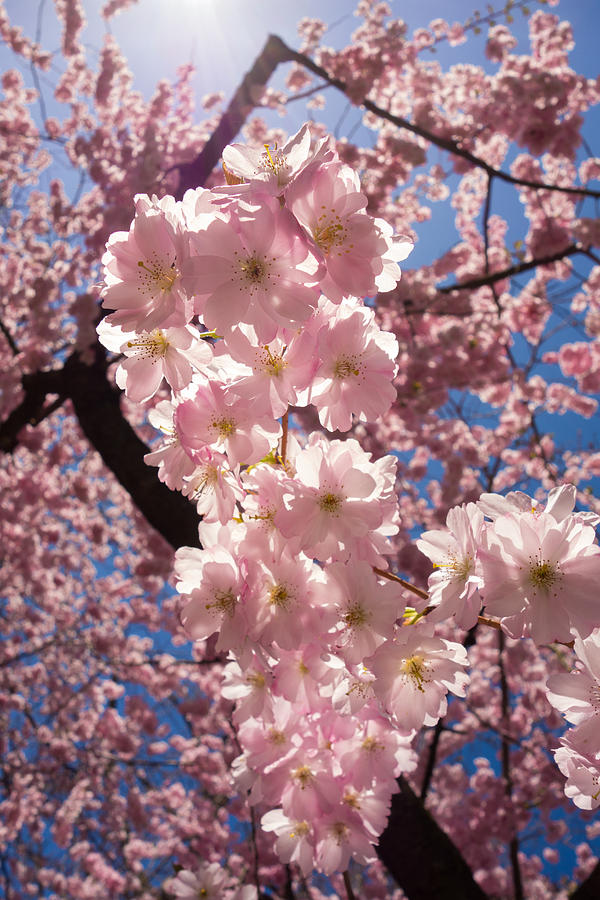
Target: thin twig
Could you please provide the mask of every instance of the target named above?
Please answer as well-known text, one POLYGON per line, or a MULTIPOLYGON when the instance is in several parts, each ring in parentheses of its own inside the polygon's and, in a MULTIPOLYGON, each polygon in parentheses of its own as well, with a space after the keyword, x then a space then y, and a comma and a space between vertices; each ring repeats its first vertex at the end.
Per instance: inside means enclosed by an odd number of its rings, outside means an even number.
POLYGON ((286 463, 287 446, 288 436, 288 428, 289 410, 287 410, 282 418, 282 429, 281 452, 281 458, 283 466, 285 467, 286 463))
MULTIPOLYGON (((507 733, 510 721, 510 697, 504 664, 503 654, 505 645, 504 634, 500 630, 499 637, 498 664, 499 664, 502 702, 502 711, 503 731, 507 733)), ((522 880, 519 859, 519 841, 517 829, 513 822, 514 831, 509 843, 509 852, 512 873, 514 900, 524 900, 522 880)), ((502 770, 505 787, 505 793, 512 808, 513 783, 510 768, 510 744, 503 733, 501 740, 501 754, 502 770)))
POLYGON ((491 273, 473 278, 461 283, 438 288, 438 293, 447 294, 462 290, 473 290, 522 273, 529 270, 558 261, 578 253, 590 255, 581 245, 569 245, 565 249, 549 255, 531 260, 491 273))
POLYGON ((343 871, 343 878, 348 900, 356 900, 356 898, 352 888, 350 880, 350 876, 348 870, 343 871))
POLYGON ((411 583, 385 570, 383 570, 377 567, 373 567, 373 571, 378 575, 398 583, 411 592, 423 599, 428 599, 429 595, 427 592, 417 587, 411 583))

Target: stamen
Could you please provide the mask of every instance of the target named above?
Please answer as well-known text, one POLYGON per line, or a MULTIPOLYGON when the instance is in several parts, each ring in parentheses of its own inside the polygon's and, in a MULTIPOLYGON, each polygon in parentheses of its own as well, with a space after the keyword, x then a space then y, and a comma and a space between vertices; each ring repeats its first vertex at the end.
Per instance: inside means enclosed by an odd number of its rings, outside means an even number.
POLYGON ((157 329, 146 336, 143 336, 127 342, 127 348, 137 350, 140 357, 149 357, 151 358, 164 357, 170 345, 169 341, 161 330, 157 329))
POLYGON ((139 260, 137 264, 141 271, 140 277, 152 291, 157 289, 167 292, 171 290, 179 274, 174 261, 167 268, 155 253, 149 267, 143 260, 139 260), (145 276, 142 272, 146 273, 145 276))
POLYGON ((314 775, 311 770, 307 765, 302 765, 292 772, 292 777, 299 782, 302 790, 304 790, 311 782, 314 778, 314 775))
POLYGON ((237 600, 232 591, 215 591, 214 596, 214 602, 205 604, 205 608, 208 610, 212 610, 217 613, 222 613, 231 617, 233 616, 237 600))
MULTIPOLYGON (((328 255, 334 247, 340 247, 345 243, 348 236, 347 231, 341 220, 340 216, 336 214, 334 208, 329 211, 325 211, 317 218, 317 222, 313 229, 313 238, 325 255, 328 255)), ((351 244, 343 251, 348 253, 353 245, 351 244)), ((341 255, 341 251, 338 251, 338 255, 341 255)))
POLYGON ((353 376, 359 376, 360 370, 357 365, 356 357, 352 356, 341 356, 335 361, 333 372, 333 377, 341 379, 353 376))
POLYGON ((364 607, 357 602, 351 606, 348 610, 341 618, 350 629, 363 627, 368 622, 370 615, 364 607))
POLYGON ((549 562, 544 562, 539 560, 536 565, 532 566, 529 572, 529 578, 530 582, 534 588, 547 592, 552 587, 559 577, 560 573, 555 565, 549 562))
POLYGON ((419 691, 424 693, 423 683, 427 682, 426 673, 426 664, 424 658, 418 655, 415 655, 402 661, 401 672, 413 680, 413 686, 417 688, 419 691))
POLYGON ((216 431, 221 439, 226 439, 236 432, 236 424, 235 420, 224 417, 219 419, 215 419, 210 423, 210 427, 216 431))
POLYGON ((319 499, 319 506, 322 511, 334 515, 338 514, 343 498, 338 495, 329 492, 322 495, 319 499))
POLYGON ((269 603, 283 610, 288 610, 291 604, 292 596, 285 585, 274 585, 269 592, 269 603))

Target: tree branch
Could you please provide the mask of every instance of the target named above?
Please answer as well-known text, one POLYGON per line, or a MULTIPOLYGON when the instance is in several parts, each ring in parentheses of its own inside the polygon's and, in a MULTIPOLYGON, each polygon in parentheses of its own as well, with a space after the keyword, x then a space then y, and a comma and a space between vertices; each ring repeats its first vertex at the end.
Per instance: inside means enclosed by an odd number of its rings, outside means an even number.
POLYGON ((221 157, 222 151, 236 136, 250 113, 258 104, 262 90, 269 80, 279 63, 293 60, 293 52, 277 37, 270 35, 267 40, 260 54, 234 94, 218 125, 198 156, 190 163, 183 163, 175 167, 179 173, 179 183, 175 198, 180 200, 187 189, 203 185, 221 157))
POLYGON ((556 262, 580 252, 585 253, 584 249, 579 245, 571 244, 562 250, 544 257, 539 257, 498 271, 473 278, 461 283, 438 288, 438 293, 447 294, 462 290, 474 290, 480 287, 493 284, 501 280, 506 279, 538 267, 556 262))
POLYGON ((400 791, 392 797, 391 811, 387 826, 380 838, 377 850, 379 856, 410 900, 488 900, 487 896, 473 878, 470 868, 457 848, 424 807, 406 780, 401 776, 398 781, 400 791))
POLYGON ((570 896, 570 900, 597 900, 600 895, 600 862, 598 862, 586 880, 582 882, 570 896))
MULTIPOLYGON (((515 185, 540 190, 547 190, 576 195, 600 198, 600 191, 583 188, 555 185, 518 178, 502 170, 497 169, 461 146, 452 139, 436 135, 413 123, 382 108, 365 98, 360 103, 366 110, 387 121, 422 138, 448 152, 469 162, 474 166, 482 169, 492 176, 515 185)), ((268 43, 273 41, 273 49, 280 57, 279 61, 295 61, 347 95, 347 85, 341 80, 331 76, 325 70, 306 55, 292 50, 278 37, 270 36, 268 43)))
POLYGON ((198 545, 198 517, 193 504, 179 493, 171 491, 157 478, 155 469, 144 464, 144 456, 149 450, 122 415, 120 404, 121 391, 109 384, 106 378, 106 360, 103 348, 98 344, 92 365, 86 365, 75 352, 66 360, 63 369, 37 372, 23 377, 24 400, 0 426, 0 451, 11 452, 16 448, 20 431, 28 424, 37 424, 57 403, 45 406, 47 394, 58 394, 61 401, 71 399, 83 432, 148 521, 173 547, 198 545))
POLYGON ((65 381, 83 432, 151 525, 175 548, 184 545, 198 546, 198 518, 194 505, 179 493, 172 491, 158 479, 154 468, 145 465, 144 456, 149 450, 122 415, 120 404, 121 391, 107 382, 105 350, 98 344, 93 364, 89 366, 83 363, 77 354, 73 354, 64 365, 65 381))

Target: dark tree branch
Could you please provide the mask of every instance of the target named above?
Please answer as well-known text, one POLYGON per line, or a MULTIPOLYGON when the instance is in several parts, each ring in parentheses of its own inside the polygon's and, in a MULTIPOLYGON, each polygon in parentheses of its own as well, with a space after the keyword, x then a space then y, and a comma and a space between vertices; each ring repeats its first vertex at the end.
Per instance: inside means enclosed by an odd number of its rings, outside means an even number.
POLYGON ((261 52, 233 96, 217 127, 197 157, 190 163, 184 163, 175 167, 179 173, 179 181, 176 198, 180 200, 187 189, 202 186, 218 162, 225 147, 233 141, 252 110, 259 104, 263 90, 279 63, 293 60, 293 52, 277 37, 270 35, 261 52))
POLYGON ((424 804, 428 792, 433 775, 436 761, 438 746, 443 728, 443 720, 439 719, 434 729, 432 739, 429 747, 427 761, 420 793, 420 800, 424 804))
POLYGON ((406 780, 401 776, 398 780, 400 791, 392 797, 391 813, 387 826, 380 838, 377 850, 379 856, 410 900, 488 900, 487 896, 473 878, 470 868, 457 848, 424 807, 406 780))
POLYGON ((25 374, 22 379, 22 385, 25 395, 20 405, 13 410, 5 421, 0 424, 0 452, 12 452, 16 448, 20 431, 27 425, 37 425, 57 406, 56 402, 46 406, 46 398, 48 394, 57 394, 61 403, 66 399, 67 395, 65 388, 63 370, 38 371, 32 374, 25 374))
MULTIPOLYGON (((503 631, 498 631, 499 638, 498 661, 500 675, 501 697, 503 732, 501 740, 501 757, 502 771, 504 782, 505 794, 512 807, 513 786, 510 759, 510 741, 506 738, 510 728, 510 696, 503 658, 505 643, 503 631)), ((518 854, 519 850, 519 837, 515 827, 509 843, 509 854, 513 884, 514 900, 524 900, 523 887, 518 854)))
POLYGON ((600 863, 599 861, 586 880, 582 882, 570 896, 570 900, 597 900, 600 896, 600 863))
MULTIPOLYGON (((501 170, 495 168, 463 147, 453 139, 438 136, 415 124, 382 108, 365 98, 359 104, 378 117, 390 122, 398 127, 408 131, 485 171, 491 176, 518 186, 539 190, 548 190, 580 196, 600 197, 600 191, 574 187, 568 187, 521 179, 501 170)), ((280 56, 280 61, 295 61, 347 95, 347 85, 341 80, 331 76, 325 70, 306 55, 292 50, 278 37, 270 36, 268 43, 273 42, 273 52, 280 56)))
POLYGON ((76 352, 69 357, 61 370, 44 371, 23 376, 24 400, 0 426, 0 451, 12 452, 18 444, 20 431, 28 424, 37 424, 57 403, 46 406, 46 394, 58 394, 60 401, 71 399, 82 430, 88 439, 151 525, 175 548, 185 545, 198 546, 198 517, 193 504, 177 492, 170 491, 157 477, 155 469, 145 465, 143 457, 150 450, 123 417, 120 406, 121 391, 109 384, 106 378, 106 361, 103 348, 98 344, 92 365, 85 365, 76 352))
POLYGON ((14 357, 19 354, 19 350, 12 336, 2 320, 0 318, 0 330, 4 336, 14 357))
POLYGON ((123 417, 120 406, 121 392, 106 380, 106 361, 103 348, 97 345, 93 364, 89 366, 83 363, 77 353, 68 358, 64 368, 65 382, 82 430, 92 445, 98 452, 150 524, 175 548, 185 545, 198 546, 198 518, 194 505, 180 494, 169 489, 157 477, 155 468, 146 465, 143 458, 149 449, 123 417))
POLYGON ((440 294, 448 294, 462 290, 474 290, 480 287, 493 284, 503 279, 510 278, 543 265, 547 265, 556 262, 580 252, 585 253, 584 249, 580 245, 571 244, 564 249, 553 254, 520 263, 505 269, 473 278, 459 284, 445 286, 437 289, 440 294))

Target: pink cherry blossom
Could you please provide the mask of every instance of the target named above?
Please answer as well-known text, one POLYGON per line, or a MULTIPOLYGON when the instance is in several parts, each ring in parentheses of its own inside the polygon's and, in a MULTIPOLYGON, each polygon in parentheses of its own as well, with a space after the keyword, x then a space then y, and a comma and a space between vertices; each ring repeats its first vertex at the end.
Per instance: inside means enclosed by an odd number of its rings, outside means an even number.
POLYGON ((365 540, 369 532, 378 528, 382 523, 386 514, 385 497, 386 484, 380 475, 378 468, 354 440, 326 442, 315 436, 307 448, 299 453, 296 459, 296 479, 289 483, 290 492, 285 499, 285 507, 275 514, 275 523, 285 537, 292 538, 307 555, 316 556, 324 561, 328 559, 347 559, 354 544, 365 540))
POLYGON ((500 516, 485 533, 486 548, 480 551, 484 585, 482 590, 486 613, 503 617, 503 627, 513 636, 531 635, 535 642, 570 641, 573 629, 582 637, 589 635, 597 622, 599 606, 596 587, 600 564, 600 549, 595 542, 595 530, 570 517, 559 522, 549 513, 524 513, 520 515, 500 516))
POLYGON ((183 327, 191 319, 191 303, 181 281, 181 267, 188 252, 188 237, 183 228, 183 221, 177 218, 172 199, 154 203, 145 195, 137 195, 136 200, 136 215, 129 232, 117 232, 110 237, 102 260, 104 267, 103 307, 115 310, 108 318, 109 323, 130 330, 151 332, 154 328, 183 327))
POLYGON ((353 415, 359 420, 372 421, 387 412, 396 395, 392 381, 396 371, 395 359, 398 352, 398 345, 393 335, 381 331, 374 322, 372 310, 348 303, 338 307, 321 302, 322 311, 327 313, 327 324, 318 331, 318 352, 321 359, 306 399, 318 408, 320 422, 330 431, 347 431, 351 427, 353 415))
POLYGON ((421 625, 415 625, 398 629, 396 642, 388 641, 378 649, 368 665, 376 678, 374 689, 387 710, 394 718, 402 733, 408 734, 424 725, 433 725, 446 711, 448 690, 458 696, 464 696, 469 677, 463 670, 468 663, 466 651, 462 645, 433 636, 432 628, 421 625))
POLYGON ((246 402, 235 394, 233 389, 227 389, 217 382, 210 381, 199 385, 193 397, 178 405, 175 414, 175 423, 182 446, 190 456, 206 447, 227 454, 230 465, 234 467, 241 463, 257 462, 276 446, 281 430, 279 424, 263 414, 257 421, 246 402))
POLYGON ((313 160, 321 161, 333 155, 329 147, 329 137, 321 139, 311 152, 311 136, 309 126, 306 124, 281 147, 265 144, 263 149, 256 149, 243 144, 231 144, 223 151, 223 160, 227 169, 235 175, 268 192, 277 195, 281 194, 307 164, 313 160))
POLYGON ((313 163, 305 168, 288 190, 287 203, 291 211, 312 238, 326 262, 327 274, 321 280, 321 289, 331 301, 338 302, 344 297, 373 295, 377 289, 377 279, 386 269, 385 284, 390 286, 390 274, 394 265, 396 274, 394 284, 400 277, 400 271, 393 261, 395 252, 389 237, 364 210, 368 200, 360 190, 359 178, 352 169, 339 163, 321 164, 313 163))
POLYGON ((236 210, 231 210, 229 222, 216 217, 205 230, 192 234, 190 238, 194 255, 184 264, 182 284, 205 298, 195 308, 208 327, 225 336, 241 321, 253 326, 260 341, 266 343, 272 341, 280 328, 293 328, 309 318, 318 300, 316 289, 320 275, 320 266, 290 214, 275 201, 264 201, 258 206, 250 206, 241 202, 236 210))
POLYGON ((461 628, 470 629, 476 622, 481 606, 478 590, 482 583, 477 560, 478 549, 481 543, 484 526, 483 515, 475 505, 471 503, 450 510, 446 520, 448 532, 432 531, 423 533, 417 543, 419 550, 431 559, 436 570, 428 579, 429 604, 436 607, 429 615, 429 622, 441 621, 449 616, 454 616, 456 622, 461 628))
POLYGON ((200 370, 212 361, 212 350, 210 344, 201 340, 199 332, 193 327, 157 329, 151 332, 126 332, 104 319, 97 328, 99 339, 108 349, 124 354, 125 360, 119 364, 116 375, 116 382, 132 401, 140 403, 148 400, 155 394, 164 378, 174 391, 180 391, 191 382, 194 370, 200 370))

